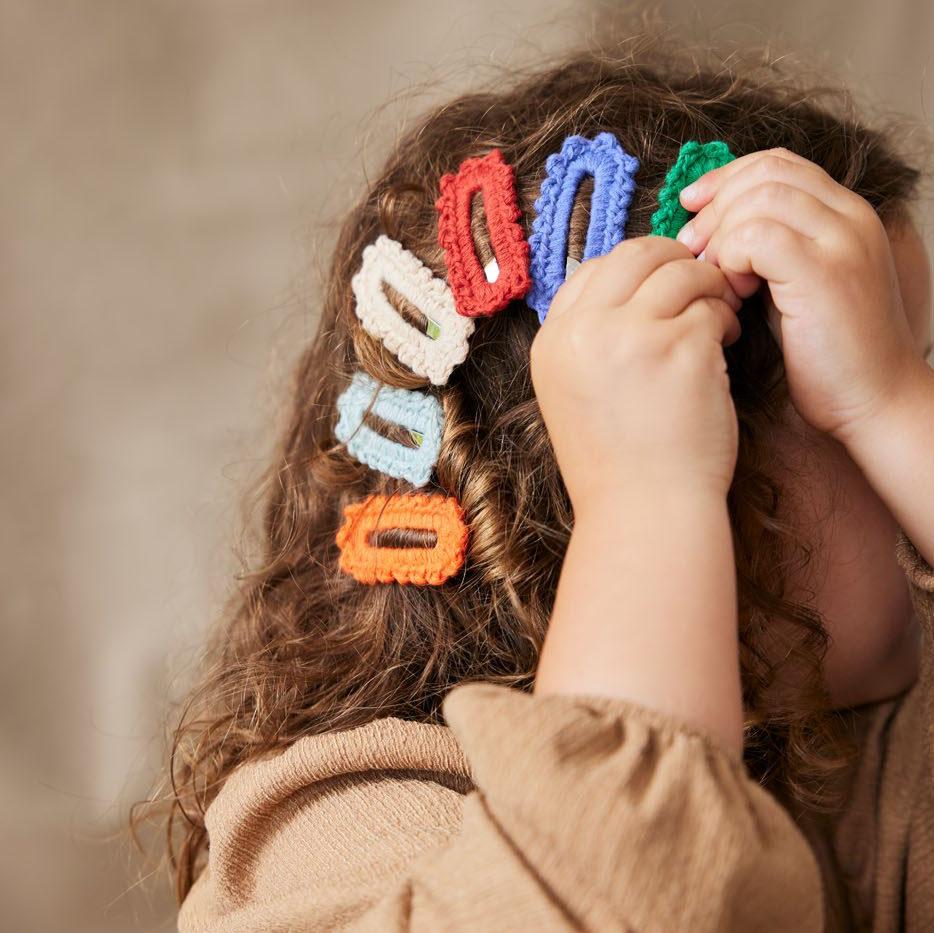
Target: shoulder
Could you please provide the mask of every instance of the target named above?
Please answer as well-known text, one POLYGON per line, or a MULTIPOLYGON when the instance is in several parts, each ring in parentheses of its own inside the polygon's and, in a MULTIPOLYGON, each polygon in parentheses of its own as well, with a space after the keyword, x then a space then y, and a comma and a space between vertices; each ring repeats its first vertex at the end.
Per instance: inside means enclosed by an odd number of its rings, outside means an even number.
POLYGON ((455 737, 447 726, 416 722, 393 717, 382 717, 354 728, 308 736, 300 739, 280 753, 242 765, 230 777, 210 808, 220 815, 231 805, 236 809, 262 801, 265 807, 302 789, 310 789, 319 784, 383 772, 412 772, 411 778, 423 773, 428 781, 432 773, 469 777, 468 763, 455 737))
POLYGON ((231 775, 204 815, 209 837, 209 862, 182 908, 181 929, 215 929, 203 919, 226 917, 219 928, 234 928, 235 915, 251 915, 257 903, 314 897, 316 890, 346 900, 348 890, 365 891, 398 875, 416 855, 445 843, 460 827, 464 796, 474 787, 466 759, 449 727, 384 717, 352 729, 305 737, 274 756, 244 764, 231 775))

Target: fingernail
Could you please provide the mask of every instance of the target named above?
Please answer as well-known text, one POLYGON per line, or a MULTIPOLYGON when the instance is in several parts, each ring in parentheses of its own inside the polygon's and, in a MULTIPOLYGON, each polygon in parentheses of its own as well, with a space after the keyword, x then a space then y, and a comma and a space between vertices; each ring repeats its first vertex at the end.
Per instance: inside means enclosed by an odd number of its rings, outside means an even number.
POLYGON ((705 258, 705 254, 706 250, 704 249, 697 255, 696 259, 699 260, 704 260, 705 258))
POLYGON ((696 183, 692 183, 691 185, 684 187, 680 193, 680 197, 689 199, 695 196, 698 190, 696 183))
POLYGON ((689 221, 682 226, 677 235, 677 240, 690 247, 695 238, 695 233, 692 221, 689 221))

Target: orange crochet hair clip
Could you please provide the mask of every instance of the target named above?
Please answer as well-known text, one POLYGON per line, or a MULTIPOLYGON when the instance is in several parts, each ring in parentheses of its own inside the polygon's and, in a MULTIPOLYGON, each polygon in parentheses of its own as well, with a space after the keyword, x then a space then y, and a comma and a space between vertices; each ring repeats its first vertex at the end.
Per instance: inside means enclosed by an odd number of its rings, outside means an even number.
POLYGON ((339 568, 363 584, 398 582, 404 584, 439 585, 456 573, 464 563, 468 534, 463 511, 455 498, 439 495, 411 494, 402 496, 371 495, 366 500, 348 505, 344 512, 344 521, 337 533, 336 542, 341 551, 339 568), (388 547, 370 543, 374 533, 402 529, 435 532, 436 542, 432 547, 388 547))
POLYGON ((449 283, 458 313, 466 317, 489 316, 504 308, 513 300, 524 297, 531 285, 529 266, 529 245, 518 219, 521 215, 516 196, 513 167, 504 161, 501 151, 495 148, 485 156, 465 159, 456 174, 445 174, 440 181, 440 195, 436 202, 438 213, 438 241, 444 249, 449 283), (482 191, 484 209, 495 260, 490 266, 490 278, 478 261, 471 230, 472 198, 477 191, 482 191))

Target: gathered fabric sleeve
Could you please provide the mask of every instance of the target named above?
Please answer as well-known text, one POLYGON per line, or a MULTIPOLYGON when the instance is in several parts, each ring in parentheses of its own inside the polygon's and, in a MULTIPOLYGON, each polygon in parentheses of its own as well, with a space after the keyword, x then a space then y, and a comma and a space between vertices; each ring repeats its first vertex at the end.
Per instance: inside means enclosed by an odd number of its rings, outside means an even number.
POLYGON ((918 682, 898 707, 884 735, 879 798, 877 808, 878 855, 875 860, 874 931, 934 930, 934 752, 934 570, 903 530, 899 529, 896 545, 896 557, 907 578, 913 607, 920 623, 922 643, 921 664, 918 682))
MULTIPOLYGON (((471 762, 477 789, 466 798, 461 837, 444 852, 421 861, 390 899, 404 897, 415 908, 401 929, 429 929, 444 917, 453 921, 451 929, 639 930, 644 931, 820 930, 822 923, 822 899, 818 868, 808 845, 779 804, 749 778, 740 759, 711 736, 657 712, 617 698, 579 695, 530 695, 494 685, 473 684, 456 687, 446 699, 443 712, 471 762)), ((378 929, 364 919, 359 929, 378 929)))
POLYGON ((341 929, 367 933, 509 930, 563 931, 820 931, 823 907, 819 870, 807 843, 781 805, 749 778, 740 759, 711 735, 628 701, 600 696, 531 694, 493 684, 463 683, 447 694, 442 707, 449 728, 384 719, 354 730, 305 739, 287 762, 267 762, 230 784, 208 812, 211 860, 181 909, 180 929, 189 932, 341 929))

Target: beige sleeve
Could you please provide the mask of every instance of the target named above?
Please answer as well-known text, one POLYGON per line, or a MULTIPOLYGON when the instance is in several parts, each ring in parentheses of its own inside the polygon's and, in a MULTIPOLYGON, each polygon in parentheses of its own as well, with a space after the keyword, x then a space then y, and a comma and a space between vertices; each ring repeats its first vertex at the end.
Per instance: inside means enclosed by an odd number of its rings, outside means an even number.
POLYGON ((442 707, 450 729, 384 717, 356 729, 304 738, 273 759, 248 764, 231 776, 206 814, 211 846, 209 861, 178 914, 181 933, 268 933, 343 930, 359 933, 424 933, 440 931, 622 931, 817 931, 822 927, 823 905, 819 871, 809 846, 784 809, 748 777, 737 756, 700 731, 628 701, 597 696, 535 695, 492 684, 464 683, 451 690, 442 707))
POLYGON ((904 531, 899 529, 896 545, 896 557, 908 580, 913 605, 926 638, 934 629, 934 569, 924 558, 904 531))
POLYGON ((600 930, 680 931, 821 930, 823 910, 819 871, 810 849, 784 810, 747 775, 740 761, 708 736, 627 701, 597 696, 531 695, 494 684, 461 684, 444 701, 443 712, 471 764, 477 789, 465 796, 461 831, 441 850, 426 853, 411 864, 407 876, 346 928, 355 931, 600 930))
POLYGON ((879 805, 879 850, 876 869, 876 913, 886 921, 876 923, 879 930, 934 930, 934 745, 934 570, 901 529, 896 546, 896 555, 909 583, 913 606, 922 628, 922 655, 919 681, 900 708, 889 730, 879 805))

